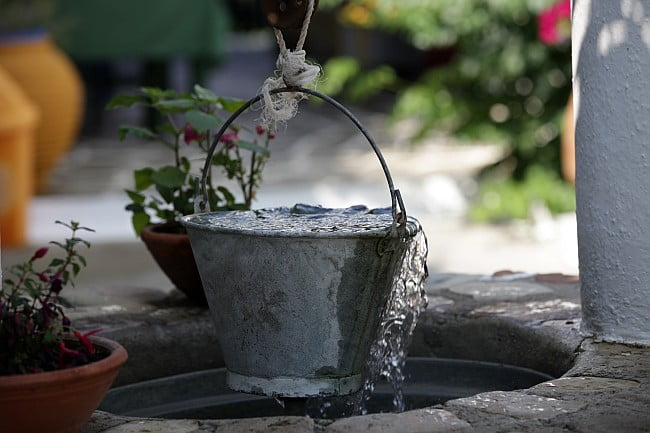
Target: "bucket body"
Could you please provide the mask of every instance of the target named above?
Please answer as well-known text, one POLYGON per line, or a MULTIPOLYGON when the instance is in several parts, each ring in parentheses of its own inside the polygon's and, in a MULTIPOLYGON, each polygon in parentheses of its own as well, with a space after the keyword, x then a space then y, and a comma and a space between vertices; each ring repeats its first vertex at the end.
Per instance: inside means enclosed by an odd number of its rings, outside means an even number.
MULTIPOLYGON (((227 383, 234 390, 249 393, 288 397, 344 395, 358 391, 362 386, 365 363, 396 273, 405 254, 408 238, 414 236, 419 226, 408 224, 410 231, 405 229, 388 241, 389 228, 359 233, 319 232, 314 233, 286 230, 248 230, 216 228, 202 223, 199 214, 183 218, 183 224, 187 229, 228 371, 227 383)), ((207 213, 212 219, 228 212, 207 213)))

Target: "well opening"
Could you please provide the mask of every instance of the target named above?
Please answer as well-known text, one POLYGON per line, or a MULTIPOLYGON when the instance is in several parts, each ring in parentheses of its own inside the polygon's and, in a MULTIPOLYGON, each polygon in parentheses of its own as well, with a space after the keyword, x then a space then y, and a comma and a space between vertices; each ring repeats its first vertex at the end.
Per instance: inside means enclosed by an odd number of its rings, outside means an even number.
MULTIPOLYGON (((496 317, 472 318, 446 318, 427 310, 421 317, 413 337, 405 372, 404 395, 407 410, 433 406, 451 399, 469 396, 488 391, 525 389, 541 382, 560 376, 572 366, 575 349, 558 334, 546 327, 527 326, 509 319, 496 317)), ((229 419, 292 415, 319 418, 338 418, 353 415, 349 399, 332 398, 324 399, 287 399, 280 401, 270 397, 238 393, 227 388, 224 368, 214 368, 178 374, 171 363, 169 372, 157 371, 156 378, 131 376, 130 385, 113 388, 99 409, 119 415, 142 417, 209 419, 229 419)), ((383 381, 376 385, 373 395, 366 405, 367 413, 392 412, 393 391, 391 385, 383 381)), ((178 341, 188 341, 182 352, 196 355, 205 352, 197 344, 197 340, 178 335, 178 341)), ((138 372, 139 365, 126 366, 138 372)))

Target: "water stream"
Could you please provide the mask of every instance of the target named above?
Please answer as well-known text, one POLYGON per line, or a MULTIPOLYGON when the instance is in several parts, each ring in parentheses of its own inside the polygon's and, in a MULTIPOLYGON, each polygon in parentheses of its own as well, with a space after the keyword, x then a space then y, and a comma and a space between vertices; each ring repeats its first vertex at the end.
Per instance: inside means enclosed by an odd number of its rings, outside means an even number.
POLYGON ((420 229, 408 246, 400 271, 394 276, 392 291, 384 311, 377 337, 372 346, 367 364, 367 375, 365 381, 361 412, 366 413, 363 403, 369 399, 377 380, 381 377, 385 378, 392 385, 394 393, 393 405, 396 412, 401 412, 405 410, 405 405, 402 389, 404 378, 403 371, 409 344, 419 316, 427 308, 427 299, 424 287, 424 283, 427 276, 427 255, 428 251, 427 240, 424 232, 420 229))
POLYGON ((424 285, 427 275, 427 262, 428 246, 426 236, 417 222, 418 230, 415 236, 406 240, 409 244, 399 270, 394 277, 391 294, 382 313, 382 318, 366 364, 366 375, 362 390, 352 395, 309 399, 306 405, 306 414, 320 418, 336 418, 347 416, 365 415, 368 411, 366 405, 372 395, 377 380, 386 380, 393 388, 393 412, 403 412, 406 408, 402 388, 405 379, 404 370, 409 345, 420 314, 426 310, 427 300, 424 285))

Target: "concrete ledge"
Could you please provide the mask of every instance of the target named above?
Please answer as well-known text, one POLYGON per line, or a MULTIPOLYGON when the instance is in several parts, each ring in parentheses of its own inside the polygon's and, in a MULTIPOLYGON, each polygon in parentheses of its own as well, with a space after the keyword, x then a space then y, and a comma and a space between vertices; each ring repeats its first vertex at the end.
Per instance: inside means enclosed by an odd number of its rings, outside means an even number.
MULTIPOLYGON (((97 411, 82 433, 173 432, 349 432, 360 431, 383 432, 492 432, 496 431, 573 432, 644 432, 650 424, 650 391, 650 348, 601 343, 583 339, 578 332, 580 316, 578 286, 575 280, 558 278, 549 280, 535 276, 514 274, 507 278, 460 275, 433 276, 427 287, 430 299, 429 308, 418 324, 409 355, 451 357, 501 362, 532 368, 562 377, 525 390, 509 392, 496 391, 450 401, 443 405, 396 414, 378 414, 331 421, 297 417, 253 418, 242 420, 161 420, 125 418, 97 411)), ((123 342, 131 357, 117 382, 122 384, 200 369, 223 366, 208 312, 202 309, 171 306, 148 313, 81 317, 84 327, 101 327, 107 330, 102 334, 123 342)))

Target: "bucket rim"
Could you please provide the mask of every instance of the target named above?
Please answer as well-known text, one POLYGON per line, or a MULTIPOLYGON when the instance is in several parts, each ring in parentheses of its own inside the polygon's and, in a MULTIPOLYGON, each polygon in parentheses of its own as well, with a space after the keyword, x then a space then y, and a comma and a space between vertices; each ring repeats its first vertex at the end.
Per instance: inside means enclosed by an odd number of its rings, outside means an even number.
MULTIPOLYGON (((266 229, 262 230, 256 229, 244 229, 239 227, 235 228, 212 226, 195 222, 193 220, 200 216, 219 214, 226 214, 231 211, 214 211, 208 212, 191 214, 182 217, 180 222, 185 228, 218 234, 232 234, 255 237, 285 238, 326 239, 381 239, 390 235, 391 229, 391 225, 387 224, 385 228, 367 230, 358 232, 336 231, 296 231, 266 229)), ((423 229, 418 220, 408 215, 405 225, 397 227, 397 232, 399 237, 404 239, 413 237, 423 229)))

